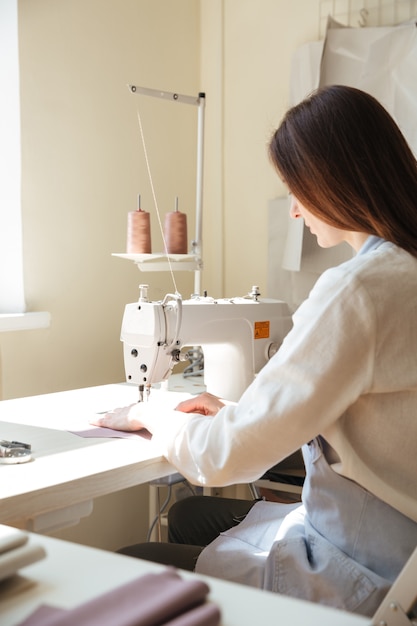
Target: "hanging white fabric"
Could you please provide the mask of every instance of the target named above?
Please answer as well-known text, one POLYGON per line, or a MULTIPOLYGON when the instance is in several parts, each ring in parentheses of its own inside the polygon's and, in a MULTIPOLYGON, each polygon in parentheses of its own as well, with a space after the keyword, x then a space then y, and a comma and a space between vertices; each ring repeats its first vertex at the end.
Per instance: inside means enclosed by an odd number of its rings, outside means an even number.
POLYGON ((397 122, 413 151, 417 156, 417 82, 415 78, 417 74, 417 19, 391 27, 372 27, 354 28, 346 27, 329 17, 320 70, 320 85, 343 84, 359 88, 374 96, 387 109, 397 122))

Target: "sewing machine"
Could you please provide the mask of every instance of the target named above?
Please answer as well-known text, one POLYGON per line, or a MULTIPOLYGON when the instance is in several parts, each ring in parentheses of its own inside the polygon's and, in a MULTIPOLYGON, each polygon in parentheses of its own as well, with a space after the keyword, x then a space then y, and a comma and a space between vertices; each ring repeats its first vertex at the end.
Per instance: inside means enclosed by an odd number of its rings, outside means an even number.
POLYGON ((139 385, 140 401, 148 395, 151 385, 162 382, 168 378, 175 364, 188 358, 181 350, 186 346, 201 346, 204 354, 204 381, 208 391, 227 400, 237 401, 259 371, 278 349, 292 325, 289 308, 285 302, 277 300, 261 299, 258 288, 254 286, 248 296, 225 299, 216 299, 206 296, 196 296, 184 301, 179 294, 167 294, 162 301, 149 301, 147 296, 148 286, 141 284, 139 302, 126 304, 121 331, 121 340, 124 345, 124 362, 127 381, 139 385))

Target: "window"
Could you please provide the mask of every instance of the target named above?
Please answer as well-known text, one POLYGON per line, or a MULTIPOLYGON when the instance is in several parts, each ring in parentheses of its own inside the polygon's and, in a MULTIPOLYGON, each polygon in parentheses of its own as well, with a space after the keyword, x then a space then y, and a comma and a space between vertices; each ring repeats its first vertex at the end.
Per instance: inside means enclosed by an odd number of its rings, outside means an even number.
POLYGON ((25 309, 23 282, 20 194, 20 113, 19 90, 18 39, 17 12, 17 0, 0 0, 0 82, 2 94, 0 101, 0 240, 0 314, 9 313, 22 313, 25 309))
POLYGON ((26 313, 23 278, 21 205, 21 165, 20 132, 19 66, 18 43, 18 0, 0 0, 0 87, 1 91, 0 102, 0 331, 18 330, 48 327, 50 322, 50 314, 45 312, 26 313))

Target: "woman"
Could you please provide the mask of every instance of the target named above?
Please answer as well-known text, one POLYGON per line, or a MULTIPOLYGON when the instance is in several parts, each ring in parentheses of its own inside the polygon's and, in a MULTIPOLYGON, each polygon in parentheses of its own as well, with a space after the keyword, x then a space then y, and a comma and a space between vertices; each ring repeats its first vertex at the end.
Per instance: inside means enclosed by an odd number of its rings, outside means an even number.
POLYGON ((137 405, 109 413, 95 423, 104 426, 133 430, 146 427, 164 447, 167 458, 191 483, 216 486, 252 482, 302 446, 306 470, 302 505, 286 505, 268 502, 247 503, 244 521, 214 539, 200 554, 195 570, 371 616, 417 543, 417 163, 394 120, 371 95, 345 86, 324 87, 289 111, 270 141, 270 159, 292 196, 291 217, 304 220, 323 248, 347 242, 356 254, 351 260, 324 273, 293 317, 293 327, 276 355, 267 364, 236 404, 225 404, 208 393, 184 402, 168 415, 152 414, 152 404, 137 405))

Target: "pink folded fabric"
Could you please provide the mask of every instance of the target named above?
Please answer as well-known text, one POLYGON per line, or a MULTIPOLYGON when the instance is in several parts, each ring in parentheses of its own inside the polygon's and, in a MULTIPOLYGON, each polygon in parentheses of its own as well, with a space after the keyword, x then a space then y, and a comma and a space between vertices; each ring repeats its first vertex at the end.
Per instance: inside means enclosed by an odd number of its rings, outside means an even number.
POLYGON ((205 582, 194 578, 183 580, 174 569, 169 568, 160 574, 146 574, 126 584, 70 610, 58 609, 43 605, 24 621, 20 626, 218 626, 220 622, 220 610, 214 603, 205 602, 210 589, 205 582))

